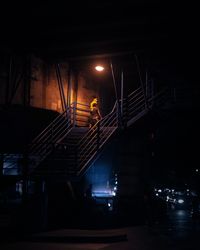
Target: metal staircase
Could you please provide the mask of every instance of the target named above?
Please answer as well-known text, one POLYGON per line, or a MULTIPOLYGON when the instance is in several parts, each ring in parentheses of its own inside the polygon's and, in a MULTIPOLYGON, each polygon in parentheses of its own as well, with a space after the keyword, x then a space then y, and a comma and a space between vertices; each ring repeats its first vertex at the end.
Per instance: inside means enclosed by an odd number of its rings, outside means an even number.
POLYGON ((109 139, 114 133, 117 130, 119 122, 118 107, 117 103, 116 102, 111 112, 107 115, 100 121, 93 126, 84 136, 78 143, 77 146, 77 175, 79 175, 94 161, 95 161, 98 156, 98 152, 100 152, 100 151, 109 139))
POLYGON ((54 175, 69 177, 78 176, 85 172, 88 167, 95 161, 104 147, 110 140, 113 135, 121 128, 125 128, 130 126, 143 116, 152 108, 156 105, 160 106, 165 100, 166 94, 166 90, 157 92, 157 94, 146 96, 141 86, 124 99, 116 102, 111 112, 104 117, 90 129, 89 128, 87 123, 89 114, 89 106, 81 103, 73 103, 32 141, 24 155, 27 157, 28 175, 51 176, 56 176, 54 175))
POLYGON ((71 116, 71 108, 72 107, 68 108, 43 130, 32 142, 29 146, 27 152, 27 153, 29 160, 29 165, 28 172, 30 173, 52 152, 54 145, 55 144, 61 142, 63 138, 67 135, 72 127, 71 116))
POLYGON ((49 156, 40 164, 38 168, 35 169, 34 174, 35 175, 40 175, 51 176, 62 175, 75 176, 77 171, 77 145, 79 141, 83 138, 86 133, 88 132, 89 128, 85 127, 73 127, 68 133, 66 137, 59 143, 55 143, 53 148, 49 156))
POLYGON ((140 87, 134 91, 123 100, 123 104, 121 101, 115 103, 112 111, 91 128, 85 127, 81 124, 80 127, 76 127, 79 121, 80 125, 80 116, 86 120, 83 112, 88 112, 88 106, 86 110, 83 106, 78 108, 78 103, 73 103, 73 115, 70 111, 70 116, 71 126, 69 126, 65 136, 57 142, 53 142, 54 148, 48 146, 49 150, 43 159, 45 158, 38 168, 32 169, 33 174, 44 175, 62 175, 70 177, 73 176, 78 176, 85 172, 88 167, 97 159, 105 145, 119 128, 130 126, 148 112, 158 101, 163 99, 163 95, 164 91, 160 92, 153 96, 146 97, 142 88, 140 87))

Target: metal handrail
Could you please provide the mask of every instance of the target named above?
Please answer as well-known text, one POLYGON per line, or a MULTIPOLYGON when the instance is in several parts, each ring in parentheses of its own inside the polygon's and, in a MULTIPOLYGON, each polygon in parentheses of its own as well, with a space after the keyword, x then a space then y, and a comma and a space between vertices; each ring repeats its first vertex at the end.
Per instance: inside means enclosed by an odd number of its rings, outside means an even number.
POLYGON ((97 152, 104 144, 118 127, 118 119, 117 104, 116 102, 111 112, 107 115, 101 120, 96 123, 85 135, 79 142, 77 146, 77 156, 78 172, 80 173, 87 165, 93 158, 96 154, 97 152), (106 132, 106 136, 104 129, 108 127, 110 128, 112 125, 112 129, 108 129, 110 130, 106 132))
MULTIPOLYGON (((113 113, 113 110, 111 113, 106 116, 100 121, 94 125, 82 139, 79 143, 78 147, 79 146, 81 149, 83 143, 85 146, 85 142, 88 138, 92 138, 90 137, 94 135, 95 137, 96 135, 96 131, 98 126, 100 126, 101 130, 103 126, 104 121, 106 124, 106 121, 110 119, 110 115, 114 114, 113 113)), ((90 141, 89 142, 90 144, 90 141)))
MULTIPOLYGON (((88 165, 94 158, 98 152, 109 139, 112 135, 118 128, 119 124, 119 117, 118 102, 116 101, 111 112, 104 117, 85 133, 75 145, 76 155, 76 168, 77 174, 80 174, 88 165)), ((90 112, 89 105, 77 102, 73 102, 68 109, 64 112, 58 117, 38 136, 33 140, 32 147, 34 153, 40 155, 39 163, 40 159, 44 159, 51 151, 52 147, 50 143, 58 143, 69 133, 74 126, 77 126, 77 122, 88 122, 83 120, 83 117, 88 118, 87 114, 90 112), (33 145, 38 144, 40 145, 33 145)), ((131 93, 125 98, 123 100, 123 111, 124 109, 122 120, 127 123, 123 125, 130 125, 130 121, 133 122, 143 115, 144 115, 147 110, 144 93, 141 86, 131 93)), ((150 105, 154 103, 154 100, 160 97, 161 93, 157 93, 157 94, 146 99, 150 105)), ((120 99, 119 104, 122 103, 120 99)))
POLYGON ((66 113, 67 115, 67 111, 64 112, 60 115, 45 128, 32 142, 30 146, 30 150, 31 149, 31 145, 35 145, 35 144, 40 142, 44 140, 48 135, 49 131, 52 136, 52 134, 51 133, 54 128, 58 129, 61 123, 62 125, 62 122, 66 122, 67 120, 67 124, 70 124, 71 120, 70 122, 69 116, 65 116, 66 113))
MULTIPOLYGON (((153 96, 149 97, 148 100, 147 100, 150 105, 153 105, 154 102, 158 103, 159 101, 163 101, 167 99, 169 100, 170 99, 167 95, 170 90, 167 86, 166 88, 163 89, 158 92, 153 96)), ((171 96, 171 93, 170 94, 171 96)))
POLYGON ((130 110, 136 107, 142 102, 144 101, 145 102, 144 96, 143 98, 141 95, 141 98, 139 98, 138 97, 137 102, 134 102, 128 105, 129 110, 130 110))
MULTIPOLYGON (((82 138, 79 142, 77 146, 77 157, 78 169, 79 173, 82 172, 87 165, 94 157, 98 151, 106 142, 118 127, 118 111, 117 102, 116 102, 111 112, 107 115, 100 121, 95 124, 82 138), (96 144, 99 143, 99 145, 96 144)), ((129 103, 128 107, 131 112, 130 113, 134 116, 135 111, 142 112, 146 108, 144 104, 144 96, 143 92, 140 87, 134 91, 130 94, 128 96, 126 100, 124 101, 129 103), (142 109, 143 110, 139 110, 137 109, 142 109)), ((123 109, 124 109, 127 103, 123 103, 123 109)), ((132 118, 131 116, 130 119, 132 118)))
MULTIPOLYGON (((79 163, 78 175, 80 174, 89 163, 96 155, 97 151, 97 149, 92 149, 94 150, 90 152, 90 156, 87 160, 86 156, 82 161, 82 163, 81 161, 82 165, 80 164, 79 163)), ((103 146, 115 131, 117 128, 117 123, 115 129, 113 129, 109 135, 110 136, 106 136, 106 139, 100 144, 99 149, 103 147, 103 146)))
POLYGON ((143 92, 144 91, 141 91, 137 92, 133 97, 133 95, 127 98, 129 98, 129 101, 132 101, 132 99, 137 99, 135 98, 139 96, 143 96, 143 92), (141 95, 141 94, 142 94, 142 95, 141 95))
MULTIPOLYGON (((93 126, 93 134, 92 132, 90 136, 87 136, 87 139, 86 137, 82 144, 79 144, 79 149, 80 147, 79 152, 80 154, 84 151, 88 144, 90 145, 89 148, 91 145, 92 141, 93 143, 94 138, 96 138, 95 136, 97 136, 97 133, 96 132, 98 124, 97 123, 95 130, 93 126), (92 134, 94 135, 93 137, 91 136, 92 134), (89 141, 86 140, 88 139, 89 141), (86 143, 87 141, 87 145, 86 143)), ((101 126, 100 128, 100 132, 102 130, 103 126, 101 126)), ((117 123, 115 126, 117 127, 117 123)), ((109 125, 111 125, 110 123, 109 125)), ((105 128, 105 125, 104 126, 105 128)))
POLYGON ((64 128, 66 130, 68 130, 71 126, 71 125, 70 121, 67 121, 65 125, 65 123, 63 120, 62 123, 61 123, 57 126, 55 130, 50 129, 48 132, 49 133, 44 134, 47 135, 42 137, 43 138, 38 138, 38 141, 34 140, 30 146, 30 152, 37 152, 37 151, 41 144, 42 145, 48 143, 53 143, 57 141, 60 138, 59 133, 62 133, 64 128))
POLYGON ((53 120, 39 135, 35 137, 29 146, 28 151, 29 157, 32 158, 37 157, 37 161, 33 163, 35 164, 35 166, 31 166, 31 170, 32 170, 44 159, 51 153, 52 149, 52 144, 54 144, 58 143, 65 137, 66 137, 73 127, 77 125, 77 122, 88 122, 82 119, 84 118, 82 117, 88 118, 88 115, 80 113, 82 112, 87 113, 91 112, 89 110, 89 105, 77 102, 73 102, 67 109, 53 120))
POLYGON ((38 137, 39 138, 48 131, 48 129, 52 127, 52 124, 56 125, 57 123, 58 121, 59 123, 59 119, 63 118, 64 116, 69 110, 65 110, 65 111, 55 118, 42 132, 34 138, 32 142, 36 141, 37 139, 38 141, 38 137))
POLYGON ((144 98, 140 100, 132 106, 130 104, 129 111, 130 112, 133 110, 139 108, 137 107, 141 105, 141 103, 145 103, 145 99, 144 98))
POLYGON ((129 98, 134 94, 138 92, 136 91, 142 90, 142 87, 138 87, 138 88, 129 94, 128 97, 129 98))
POLYGON ((86 140, 84 139, 88 137, 91 132, 92 134, 95 133, 95 127, 97 127, 97 126, 101 121, 101 125, 107 118, 109 118, 111 114, 113 114, 115 109, 117 105, 117 103, 116 101, 111 112, 105 116, 104 116, 102 120, 97 122, 89 131, 85 134, 79 142, 78 145, 79 146, 81 145, 82 141, 86 140))
POLYGON ((28 154, 30 159, 35 159, 33 163, 32 161, 32 166, 29 166, 29 172, 32 171, 51 153, 52 149, 52 144, 58 142, 62 137, 67 135, 72 127, 71 116, 71 107, 69 107, 61 114, 52 121, 37 137, 35 137, 31 144, 29 146, 28 150, 28 154))

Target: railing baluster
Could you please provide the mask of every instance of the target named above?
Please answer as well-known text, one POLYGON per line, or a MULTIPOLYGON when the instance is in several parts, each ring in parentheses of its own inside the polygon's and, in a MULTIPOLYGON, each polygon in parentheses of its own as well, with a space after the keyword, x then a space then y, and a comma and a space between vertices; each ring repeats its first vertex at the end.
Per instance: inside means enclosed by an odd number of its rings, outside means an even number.
POLYGON ((96 132, 97 140, 97 152, 99 150, 100 144, 100 121, 97 125, 97 134, 96 132))
MULTIPOLYGON (((121 121, 118 111, 119 113, 119 107, 120 108, 116 102, 111 112, 102 119, 91 128, 79 141, 76 145, 73 156, 75 162, 74 166, 76 166, 79 174, 84 170, 93 159, 97 153, 103 146, 116 130, 120 126, 126 127, 131 120, 135 121, 140 117, 145 114, 146 110, 145 105, 144 93, 140 87, 130 94, 124 99, 123 106, 123 116, 121 121)), ((80 126, 84 120, 83 118, 87 118, 89 114, 89 105, 83 105, 74 101, 70 106, 65 112, 58 117, 34 140, 30 148, 30 155, 32 152, 32 156, 39 156, 39 159, 36 159, 37 163, 36 165, 40 163, 44 158, 50 154, 53 150, 51 146, 62 141, 62 140, 71 130, 74 127, 80 126)), ((155 95, 149 97, 147 101, 150 105, 157 96, 155 95)), ((87 126, 87 119, 84 124, 87 126)))

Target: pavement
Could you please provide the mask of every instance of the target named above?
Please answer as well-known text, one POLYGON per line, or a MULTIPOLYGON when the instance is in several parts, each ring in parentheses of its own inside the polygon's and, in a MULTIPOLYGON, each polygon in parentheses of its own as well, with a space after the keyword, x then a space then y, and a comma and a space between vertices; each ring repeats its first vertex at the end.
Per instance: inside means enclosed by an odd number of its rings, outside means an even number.
POLYGON ((15 250, 19 249, 24 250, 33 250, 37 249, 44 250, 69 250, 82 249, 86 250, 95 249, 95 250, 100 249, 147 249, 149 248, 144 248, 153 244, 152 238, 151 234, 149 236, 148 227, 131 227, 127 228, 124 228, 108 230, 89 230, 69 229, 65 230, 65 229, 48 232, 39 234, 35 234, 31 237, 18 242, 8 243, 1 245, 1 250, 15 250))
POLYGON ((170 212, 167 220, 160 222, 156 222, 152 225, 144 225, 109 229, 93 230, 75 229, 62 229, 34 234, 21 240, 1 244, 1 250, 39 250, 90 250, 94 249, 95 250, 101 249, 106 250, 195 250, 200 249, 200 221, 193 221, 189 211, 181 210, 177 210, 170 212))

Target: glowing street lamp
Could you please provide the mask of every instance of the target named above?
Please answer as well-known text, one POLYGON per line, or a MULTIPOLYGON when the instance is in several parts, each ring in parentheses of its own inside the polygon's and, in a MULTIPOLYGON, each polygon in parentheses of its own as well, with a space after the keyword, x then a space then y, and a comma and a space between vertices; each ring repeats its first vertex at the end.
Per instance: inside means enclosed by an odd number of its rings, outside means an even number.
POLYGON ((100 65, 98 65, 95 67, 96 71, 100 72, 104 71, 104 67, 100 65))

